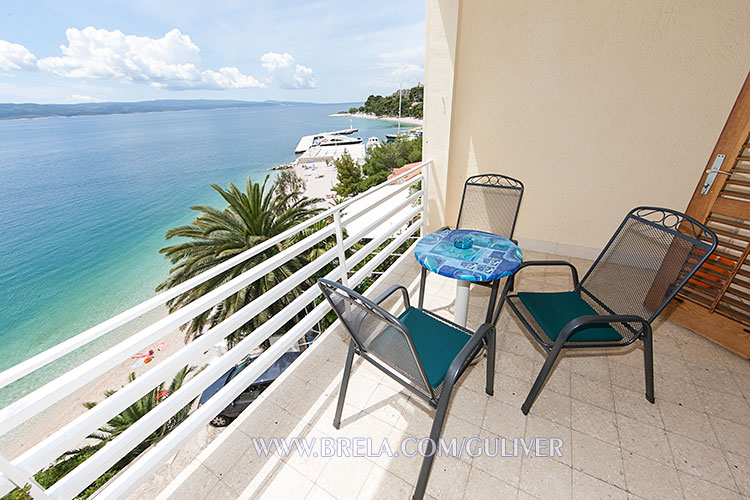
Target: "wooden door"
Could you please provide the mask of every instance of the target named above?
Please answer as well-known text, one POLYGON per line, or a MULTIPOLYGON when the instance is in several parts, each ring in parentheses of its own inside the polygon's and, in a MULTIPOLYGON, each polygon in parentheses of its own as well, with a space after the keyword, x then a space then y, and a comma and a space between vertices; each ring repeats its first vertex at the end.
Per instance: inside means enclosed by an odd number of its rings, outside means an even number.
POLYGON ((688 206, 687 214, 711 228, 718 235, 719 243, 715 252, 677 296, 666 311, 671 320, 750 360, 750 233, 750 75, 749 73, 688 206), (707 174, 706 170, 716 170, 719 163, 721 172, 707 174))

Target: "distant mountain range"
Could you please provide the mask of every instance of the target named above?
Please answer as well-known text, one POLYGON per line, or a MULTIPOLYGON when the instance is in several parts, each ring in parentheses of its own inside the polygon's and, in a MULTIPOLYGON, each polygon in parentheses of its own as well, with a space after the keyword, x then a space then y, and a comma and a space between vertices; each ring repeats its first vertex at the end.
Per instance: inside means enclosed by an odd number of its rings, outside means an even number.
POLYGON ((4 120, 28 118, 65 117, 93 115, 121 114, 174 111, 220 109, 266 106, 282 106, 307 105, 315 103, 275 101, 265 101, 261 102, 253 101, 227 100, 155 100, 151 101, 129 102, 106 102, 71 104, 0 103, 0 120, 4 120))

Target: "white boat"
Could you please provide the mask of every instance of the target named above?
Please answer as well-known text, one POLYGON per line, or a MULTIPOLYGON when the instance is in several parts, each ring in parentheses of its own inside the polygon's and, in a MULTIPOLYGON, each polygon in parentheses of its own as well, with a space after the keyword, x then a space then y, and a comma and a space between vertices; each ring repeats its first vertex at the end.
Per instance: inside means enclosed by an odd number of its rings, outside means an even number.
POLYGON ((380 141, 378 137, 373 136, 369 138, 366 144, 366 150, 370 151, 369 150, 377 147, 380 146, 380 141))
POLYGON ((333 146, 353 144, 358 144, 362 142, 362 139, 357 137, 347 137, 336 135, 328 135, 318 141, 313 145, 322 146, 333 146))

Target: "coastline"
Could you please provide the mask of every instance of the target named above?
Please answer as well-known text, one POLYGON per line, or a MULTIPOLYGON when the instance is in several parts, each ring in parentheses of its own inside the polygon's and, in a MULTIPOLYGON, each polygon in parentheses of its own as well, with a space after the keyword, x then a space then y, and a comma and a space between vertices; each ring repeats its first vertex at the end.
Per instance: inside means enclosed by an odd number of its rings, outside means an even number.
MULTIPOLYGON (((149 365, 142 364, 133 370, 136 359, 129 359, 104 374, 35 417, 30 419, 0 440, 0 448, 6 456, 15 457, 29 449, 44 438, 87 411, 81 404, 86 401, 102 402, 105 390, 118 390, 128 383, 128 374, 135 370, 139 376, 184 346, 183 339, 184 333, 178 329, 171 332, 166 332, 162 340, 168 345, 158 352, 149 365)), ((337 183, 337 171, 322 161, 305 165, 297 164, 292 167, 295 171, 306 183, 305 196, 324 200, 318 205, 327 209, 332 203, 331 197, 336 194, 330 189, 337 183)), ((221 184, 232 181, 236 182, 237 174, 220 176, 213 170, 207 170, 205 176, 200 179, 202 183, 215 182, 221 184)), ((181 115, 186 111, 222 111, 226 109, 244 109, 242 108, 220 108, 208 110, 175 110, 126 113, 135 117, 166 112, 173 116, 181 115)), ((14 122, 21 121, 34 122, 49 118, 77 118, 78 116, 51 116, 47 117, 21 118, 0 122, 10 125, 14 122)), ((369 124, 362 124, 365 136, 382 134, 383 125, 369 124)), ((335 109, 328 108, 321 112, 317 108, 307 111, 303 108, 297 113, 304 117, 315 112, 316 116, 328 116, 328 112, 335 109)), ((393 122, 387 128, 386 132, 395 131, 395 123, 399 119, 392 117, 377 117, 364 115, 360 117, 393 122)), ((214 355, 212 349, 192 362, 201 367, 214 355)), ((59 120, 58 129, 69 130, 78 133, 79 129, 62 129, 62 122, 78 122, 79 120, 59 120)), ((287 137, 291 132, 284 126, 283 130, 275 131, 277 135, 287 137)), ((78 115, 93 119, 101 119, 112 115, 78 115)), ((340 121, 323 118, 324 123, 331 122, 330 129, 339 128, 334 122, 340 121)), ((245 137, 247 131, 236 126, 233 130, 239 130, 238 135, 245 137)), ((45 324, 37 323, 34 330, 45 331, 45 324)), ((106 129, 109 134, 116 134, 120 129, 111 127, 106 129)), ((166 309, 153 311, 159 316, 168 314, 166 309)), ((18 129, 24 132, 24 138, 30 129, 25 126, 18 129)), ((183 186, 178 186, 183 197, 186 197, 183 186)), ((156 350, 159 342, 156 342, 149 347, 156 350)), ((269 147, 279 148, 276 143, 270 142, 269 147)), ((255 149, 250 152, 245 152, 245 157, 255 153, 255 149)), ((242 168, 242 175, 246 174, 247 167, 235 167, 242 168)), ((203 191, 196 189, 197 194, 202 197, 203 191)), ((196 193, 190 192, 189 197, 195 197, 196 193)), ((257 167, 257 172, 261 173, 264 169, 257 167)), ((401 124, 406 124, 408 119, 404 118, 401 124)), ((138 121, 138 124, 155 122, 138 121)), ((257 132, 268 134, 266 129, 257 132)), ((133 161, 124 156, 123 161, 133 161)), ((237 150, 228 147, 221 150, 237 150)), ((182 213, 177 213, 174 217, 181 217, 182 213)), ((148 137, 159 131, 153 130, 148 137)), ((110 315, 117 314, 116 308, 110 315)), ((167 200, 174 206, 174 200, 167 200)), ((119 303, 113 301, 113 308, 119 303)), ((176 130, 172 126, 167 130, 176 130)), ((187 133, 179 137, 188 137, 187 133)))
POLYGON ((396 116, 378 116, 371 114, 363 113, 357 112, 359 113, 337 113, 329 115, 331 117, 352 117, 370 119, 386 121, 397 122, 400 120, 403 123, 418 126, 423 126, 423 119, 414 117, 401 117, 400 119, 396 116))
MULTIPOLYGON (((138 378, 186 345, 184 341, 185 333, 178 327, 142 351, 154 350, 155 354, 149 364, 142 363, 134 367, 138 360, 132 357, 116 366, 101 376, 25 422, 8 434, 0 438, 0 449, 5 456, 16 457, 86 412, 85 402, 101 402, 105 397, 105 391, 112 390, 116 391, 127 385, 129 373, 134 372, 138 378)), ((212 348, 193 359, 191 365, 200 368, 209 362, 214 355, 212 348)), ((160 316, 165 317, 169 312, 165 305, 160 316)), ((79 445, 89 444, 89 439, 84 439, 79 445)), ((171 382, 171 378, 166 381, 166 386, 171 382)))

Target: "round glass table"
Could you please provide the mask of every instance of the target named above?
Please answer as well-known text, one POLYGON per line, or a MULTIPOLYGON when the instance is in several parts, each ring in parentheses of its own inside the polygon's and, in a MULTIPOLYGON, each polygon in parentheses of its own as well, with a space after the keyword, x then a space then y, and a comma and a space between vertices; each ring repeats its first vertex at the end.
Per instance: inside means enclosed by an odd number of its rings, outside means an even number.
POLYGON ((464 327, 466 323, 470 283, 494 281, 514 274, 522 264, 522 253, 516 245, 506 238, 490 233, 473 230, 459 229, 455 230, 445 230, 430 234, 420 239, 415 247, 415 258, 427 270, 457 280, 455 312, 455 322, 464 327))

